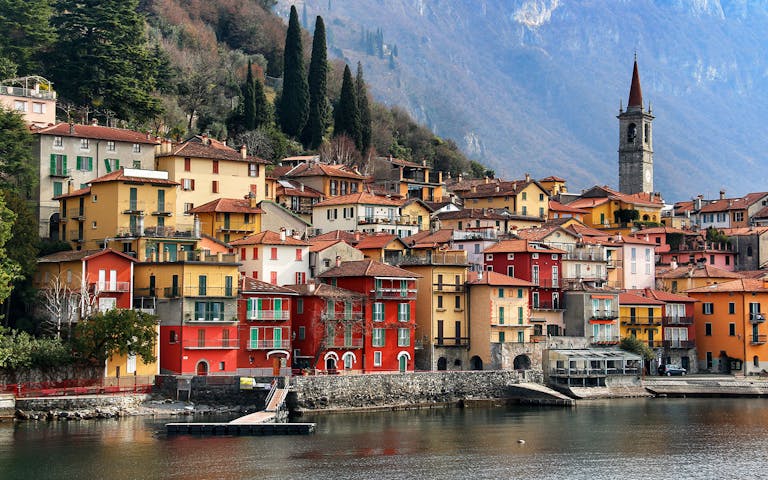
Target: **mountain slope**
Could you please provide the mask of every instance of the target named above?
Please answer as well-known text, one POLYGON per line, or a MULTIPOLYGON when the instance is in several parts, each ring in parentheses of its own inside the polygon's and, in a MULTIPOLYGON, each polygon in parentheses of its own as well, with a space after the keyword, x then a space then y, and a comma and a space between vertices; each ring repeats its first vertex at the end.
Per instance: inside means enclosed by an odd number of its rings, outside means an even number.
MULTIPOLYGON (((330 52, 351 62, 363 61, 374 95, 389 104, 400 104, 442 136, 454 138, 467 152, 494 168, 499 175, 519 177, 526 171, 537 177, 554 174, 566 177, 573 191, 596 184, 617 185, 618 112, 620 103, 627 104, 633 53, 637 51, 645 102, 651 101, 654 113, 655 187, 669 200, 685 199, 700 193, 711 196, 724 187, 730 196, 765 189, 768 167, 761 159, 768 146, 768 138, 757 133, 766 106, 766 75, 768 65, 760 49, 768 40, 768 5, 754 1, 682 0, 585 1, 551 0, 354 0, 308 0, 298 3, 308 19, 321 14, 328 25, 330 52), (366 54, 361 39, 365 31, 383 31, 384 58, 366 54), (389 61, 387 54, 396 46, 398 55, 389 61)), ((280 13, 288 3, 283 1, 277 7, 280 13)))

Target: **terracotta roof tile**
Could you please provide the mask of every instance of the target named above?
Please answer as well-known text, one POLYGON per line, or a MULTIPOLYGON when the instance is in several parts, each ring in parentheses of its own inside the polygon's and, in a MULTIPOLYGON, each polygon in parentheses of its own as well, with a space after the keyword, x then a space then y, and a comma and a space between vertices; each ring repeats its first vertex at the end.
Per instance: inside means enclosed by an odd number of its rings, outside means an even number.
POLYGON ((485 249, 485 253, 514 253, 518 252, 541 253, 563 254, 565 251, 559 249, 542 246, 542 248, 538 248, 532 243, 527 240, 503 240, 498 243, 485 249))
POLYGON ((741 273, 733 272, 722 269, 706 264, 702 266, 696 265, 686 265, 675 268, 662 273, 657 273, 657 278, 669 279, 688 278, 729 278, 733 279, 742 278, 741 273))
POLYGON ((249 199, 241 199, 219 198, 194 208, 189 211, 191 213, 210 213, 214 212, 258 214, 265 213, 259 207, 251 207, 249 199))
POLYGON ((162 153, 157 155, 157 157, 179 156, 184 157, 203 158, 217 160, 226 160, 251 163, 269 164, 270 162, 255 156, 248 156, 244 158, 241 152, 230 147, 218 140, 197 136, 175 146, 170 153, 162 153))
POLYGON ((242 277, 240 281, 240 289, 242 293, 265 293, 291 295, 297 295, 296 291, 292 289, 283 287, 269 283, 250 277, 242 277))
POLYGON ((333 230, 335 231, 330 231, 323 234, 312 237, 311 241, 326 240, 343 240, 347 243, 351 245, 355 245, 359 242, 363 235, 359 233, 351 233, 346 231, 338 230, 333 230))
POLYGON ((75 190, 69 193, 63 194, 52 198, 55 200, 65 199, 67 198, 76 197, 84 195, 89 195, 90 193, 91 188, 90 187, 86 187, 81 189, 75 190))
POLYGON ((384 248, 394 241, 400 243, 402 247, 407 247, 395 234, 373 234, 363 237, 355 247, 360 250, 365 249, 380 249, 384 248))
POLYGON ((687 290, 686 293, 698 293, 721 292, 759 292, 764 293, 768 292, 768 284, 762 279, 745 279, 743 278, 730 281, 687 290))
POLYGON ((286 236, 285 240, 281 240, 281 237, 279 233, 267 230, 232 242, 229 244, 233 246, 252 245, 275 245, 298 246, 309 246, 310 244, 304 241, 296 239, 290 236, 286 236))
POLYGON ((363 299, 366 297, 364 294, 348 290, 322 283, 316 284, 301 284, 285 285, 285 287, 294 291, 302 296, 312 296, 336 298, 363 299))
POLYGON ((138 261, 134 258, 121 252, 109 248, 107 249, 98 249, 74 251, 66 251, 58 252, 38 258, 37 263, 57 263, 69 261, 84 260, 82 259, 88 260, 106 254, 114 254, 133 262, 138 261))
POLYGON ((342 240, 335 239, 325 240, 318 240, 314 238, 307 241, 310 243, 310 252, 320 252, 326 249, 339 243, 347 243, 342 240))
POLYGON ((160 143, 156 138, 145 133, 138 132, 131 130, 114 128, 103 126, 73 124, 74 133, 70 133, 70 124, 63 122, 58 124, 33 131, 36 134, 83 138, 98 140, 102 140, 155 145, 160 143))
POLYGON ((313 206, 318 207, 338 205, 357 204, 375 205, 394 206, 400 207, 400 202, 386 197, 374 195, 367 192, 358 192, 356 193, 340 196, 332 197, 317 203, 313 206))
POLYGON ((692 298, 685 295, 677 294, 659 290, 651 289, 645 289, 641 294, 645 296, 651 297, 657 300, 662 301, 668 303, 693 303, 697 301, 692 298))
POLYGON ((90 181, 89 184, 103 183, 115 181, 147 183, 153 185, 158 185, 177 186, 179 183, 169 179, 157 178, 146 176, 140 176, 143 170, 120 168, 120 169, 97 178, 90 181))
POLYGON ((340 165, 332 165, 320 163, 303 163, 292 168, 283 175, 287 177, 323 176, 332 177, 350 178, 354 179, 363 180, 367 178, 358 172, 350 168, 340 165))
POLYGON ((348 277, 393 277, 416 278, 421 278, 421 275, 396 267, 372 260, 368 259, 367 260, 349 261, 344 262, 339 266, 333 268, 317 276, 320 278, 348 277))
POLYGON ((533 283, 496 272, 492 271, 483 272, 483 279, 475 279, 467 283, 471 285, 507 286, 528 287, 534 286, 533 283))
POLYGON ((619 303, 621 306, 628 305, 664 305, 666 302, 636 294, 625 292, 619 293, 619 303))
POLYGON ((563 204, 559 202, 554 200, 549 200, 549 210, 554 212, 586 214, 590 211, 579 208, 574 207, 569 204, 563 204))

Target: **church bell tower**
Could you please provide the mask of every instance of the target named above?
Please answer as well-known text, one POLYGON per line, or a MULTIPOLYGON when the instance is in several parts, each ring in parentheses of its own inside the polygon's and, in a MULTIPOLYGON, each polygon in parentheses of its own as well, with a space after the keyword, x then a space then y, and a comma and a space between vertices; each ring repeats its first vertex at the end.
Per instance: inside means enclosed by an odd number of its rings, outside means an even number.
POLYGON ((632 194, 641 192, 650 193, 654 192, 653 173, 653 142, 652 123, 654 119, 650 107, 644 111, 641 87, 636 56, 635 57, 634 66, 630 91, 626 111, 621 108, 618 116, 619 124, 619 190, 623 193, 632 194))

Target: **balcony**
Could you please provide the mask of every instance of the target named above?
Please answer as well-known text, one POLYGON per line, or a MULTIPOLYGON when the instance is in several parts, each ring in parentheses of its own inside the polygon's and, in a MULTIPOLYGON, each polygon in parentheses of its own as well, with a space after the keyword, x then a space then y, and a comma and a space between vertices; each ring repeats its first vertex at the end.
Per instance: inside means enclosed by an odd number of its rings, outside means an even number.
POLYGON ((493 228, 481 228, 477 229, 469 229, 461 231, 457 230, 453 232, 453 241, 474 240, 496 240, 498 236, 497 231, 493 228))
POLYGON ((469 337, 435 337, 435 347, 468 347, 470 343, 469 337))
POLYGON ((256 225, 253 223, 236 223, 228 222, 230 223, 225 223, 220 227, 216 230, 220 233, 245 233, 254 232, 256 229, 256 225))
POLYGON ((159 203, 156 210, 152 212, 151 211, 151 215, 156 216, 162 216, 169 217, 172 215, 172 211, 167 209, 167 205, 164 203, 159 203))
POLYGON ((564 310, 565 308, 564 302, 544 302, 540 301, 532 305, 532 310, 542 310, 555 311, 564 310))
POLYGON ((93 292, 96 295, 103 293, 118 293, 129 292, 131 289, 131 283, 124 281, 117 282, 105 282, 89 283, 89 290, 93 292))
POLYGON ((136 215, 140 215, 144 213, 145 209, 145 202, 133 201, 127 202, 119 202, 119 209, 123 214, 136 215))
POLYGON ((400 266, 413 265, 454 265, 463 266, 467 265, 467 255, 465 251, 460 253, 456 252, 447 253, 437 252, 425 252, 424 254, 418 255, 405 255, 400 261, 400 266))
POLYGON ((68 209, 66 213, 66 218, 74 219, 79 220, 81 221, 85 219, 84 210, 80 208, 75 208, 71 209, 68 209))
POLYGON ((663 346, 663 341, 649 340, 648 339, 647 343, 650 348, 662 348, 663 346))
POLYGON ((248 343, 247 350, 275 349, 290 349, 290 341, 286 339, 274 340, 268 340, 264 339, 266 340, 250 341, 248 343))
POLYGON ((664 348, 679 349, 690 349, 695 348, 695 340, 666 340, 662 342, 664 348))
POLYGON ((382 289, 372 290, 370 291, 371 297, 375 299, 404 300, 416 300, 416 289, 384 288, 383 288, 382 289))
POLYGON ((118 229, 115 237, 122 238, 149 237, 156 238, 196 238, 193 225, 184 225, 178 224, 174 226, 154 226, 146 227, 142 229, 138 227, 123 227, 118 229))
POLYGON ((540 288, 548 288, 557 289, 561 288, 561 283, 558 279, 552 280, 554 279, 532 279, 531 282, 532 283, 540 288))
POLYGON ((82 231, 78 230, 70 230, 68 233, 68 239, 73 242, 79 243, 83 243, 84 241, 84 235, 82 231))
POLYGON ((765 315, 759 312, 755 312, 757 313, 750 313, 750 320, 749 320, 751 324, 757 324, 764 323, 765 321, 765 315))
POLYGON ((389 225, 398 223, 400 220, 400 216, 387 217, 365 216, 357 217, 357 225, 380 224, 389 224, 389 225))
POLYGON ((619 317, 619 311, 597 310, 598 311, 593 311, 591 315, 590 314, 590 319, 597 320, 613 320, 619 317))
POLYGON ((236 288, 220 286, 207 286, 202 290, 198 287, 190 287, 188 286, 181 289, 181 294, 185 297, 223 297, 232 298, 236 296, 237 292, 236 288))
POLYGON ((645 325, 660 326, 662 321, 661 317, 648 317, 636 316, 634 317, 621 317, 621 323, 625 325, 645 325))
POLYGON ((362 338, 343 339, 335 338, 330 339, 326 339, 325 344, 325 348, 335 348, 354 349, 358 349, 364 347, 364 343, 362 338))
POLYGON ((620 340, 619 336, 591 336, 589 338, 590 344, 595 345, 614 345, 618 344, 620 340))
POLYGON ((607 258, 607 262, 606 264, 609 269, 621 268, 622 266, 622 260, 614 259, 609 257, 607 258))
POLYGON ((71 176, 71 173, 72 169, 66 169, 59 167, 54 168, 50 169, 50 176, 52 177, 67 178, 71 176))
POLYGON ((765 344, 768 339, 768 335, 751 335, 750 337, 750 341, 751 345, 760 345, 765 344))
POLYGON ((253 311, 247 311, 246 316, 247 321, 260 321, 264 320, 269 321, 284 321, 290 319, 290 311, 284 310, 257 310, 253 311))
MULTIPOLYGON (((30 84, 28 82, 23 86, 0 85, 0 94, 8 95, 12 96, 33 98, 49 100, 56 100, 56 92, 50 89, 52 84, 48 83, 40 83, 35 85, 34 88, 29 88, 30 84)), ((36 77, 25 77, 32 79, 36 77)))
POLYGON ((363 312, 323 312, 321 315, 321 319, 324 321, 349 322, 361 322, 364 318, 363 312))
POLYGON ((693 325, 693 317, 685 316, 663 316, 663 325, 693 325))
POLYGON ((235 337, 236 338, 222 338, 198 340, 184 340, 182 344, 185 350, 235 350, 239 348, 239 338, 235 337))
POLYGON ((433 293, 461 293, 465 291, 465 286, 462 284, 435 283, 433 286, 433 293))

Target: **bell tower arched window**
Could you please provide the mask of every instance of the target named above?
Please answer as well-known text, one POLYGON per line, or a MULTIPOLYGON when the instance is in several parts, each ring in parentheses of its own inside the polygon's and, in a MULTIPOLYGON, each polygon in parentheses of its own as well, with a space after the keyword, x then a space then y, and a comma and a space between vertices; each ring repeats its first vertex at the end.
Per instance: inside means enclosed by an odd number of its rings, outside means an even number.
POLYGON ((636 124, 632 123, 628 125, 627 132, 627 142, 629 143, 633 143, 635 142, 636 134, 636 124))
POLYGON ((649 123, 645 123, 644 126, 644 141, 646 144, 650 143, 650 125, 649 123))

